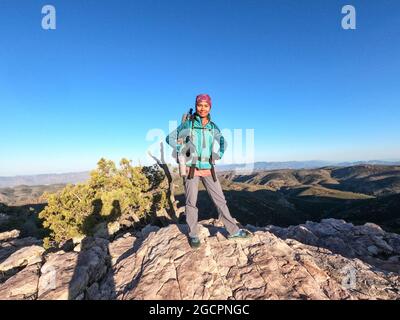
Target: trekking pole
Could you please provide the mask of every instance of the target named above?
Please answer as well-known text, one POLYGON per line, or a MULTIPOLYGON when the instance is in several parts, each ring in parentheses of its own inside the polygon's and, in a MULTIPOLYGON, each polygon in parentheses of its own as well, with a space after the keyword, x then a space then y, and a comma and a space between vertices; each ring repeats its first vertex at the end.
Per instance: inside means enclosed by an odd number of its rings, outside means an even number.
POLYGON ((193 158, 192 156, 192 162, 191 166, 189 170, 188 179, 193 179, 195 170, 196 169, 197 157, 198 156, 194 156, 193 158))
POLYGON ((217 179, 214 165, 212 161, 212 155, 210 158, 211 170, 211 172, 214 182, 217 182, 217 179))
POLYGON ((209 162, 211 165, 211 172, 214 182, 217 182, 216 172, 215 171, 215 167, 213 162, 213 158, 212 158, 214 146, 215 135, 214 128, 213 131, 213 136, 211 149, 211 153, 210 157, 209 162))
MULTIPOLYGON (((184 154, 181 149, 178 153, 177 151, 177 159, 179 170, 179 174, 183 179, 185 182, 185 177, 187 176, 186 169, 186 159, 184 154)), ((190 108, 189 112, 184 114, 182 117, 181 122, 182 123, 183 123, 192 116, 193 110, 193 108, 190 108)), ((183 148, 184 144, 182 138, 181 144, 182 144, 181 148, 183 148)))

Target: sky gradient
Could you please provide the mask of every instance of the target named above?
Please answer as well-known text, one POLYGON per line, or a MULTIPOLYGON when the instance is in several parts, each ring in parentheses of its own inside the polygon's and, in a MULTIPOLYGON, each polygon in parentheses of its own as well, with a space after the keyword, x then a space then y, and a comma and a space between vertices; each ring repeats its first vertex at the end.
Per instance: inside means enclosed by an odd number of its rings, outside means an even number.
POLYGON ((311 0, 299 1, 213 0, 77 1, 0 0, 0 176, 80 171, 93 169, 101 156, 117 161, 124 156, 140 164, 152 164, 145 151, 155 141, 146 141, 149 130, 158 129, 168 134, 170 120, 178 120, 193 103, 197 93, 209 93, 213 100, 212 117, 221 129, 254 129, 255 161, 326 160, 343 161, 383 159, 400 159, 400 41, 400 2, 396 0, 330 1, 311 0), (357 30, 341 29, 341 8, 348 3, 354 5, 357 11, 357 30), (53 4, 57 11, 57 30, 41 29, 41 8, 46 4, 53 4))

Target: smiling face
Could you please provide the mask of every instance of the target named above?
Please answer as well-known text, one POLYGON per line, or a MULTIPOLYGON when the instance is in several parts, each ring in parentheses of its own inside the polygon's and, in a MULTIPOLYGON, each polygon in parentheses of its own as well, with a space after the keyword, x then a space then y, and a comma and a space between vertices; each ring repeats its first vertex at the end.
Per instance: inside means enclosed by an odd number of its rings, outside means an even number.
POLYGON ((211 107, 210 106, 206 101, 199 101, 196 105, 196 111, 198 115, 202 118, 206 118, 210 112, 211 107))

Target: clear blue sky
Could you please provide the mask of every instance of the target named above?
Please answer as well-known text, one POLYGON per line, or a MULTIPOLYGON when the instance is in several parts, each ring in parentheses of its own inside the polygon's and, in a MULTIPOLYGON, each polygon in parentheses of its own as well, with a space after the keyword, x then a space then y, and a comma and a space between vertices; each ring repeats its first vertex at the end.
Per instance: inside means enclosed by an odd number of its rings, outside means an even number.
POLYGON ((0 0, 0 175, 79 171, 93 168, 100 156, 116 160, 125 157, 147 163, 146 150, 152 142, 145 141, 148 130, 158 128, 168 132, 168 120, 178 120, 193 102, 196 93, 209 93, 213 99, 212 117, 221 128, 253 128, 255 133, 256 161, 308 160, 312 159, 337 160, 400 159, 400 153, 400 4, 398 0, 329 1, 313 0, 256 0, 152 0, 140 1, 82 0, 44 1, 0 0), (41 28, 41 7, 52 3, 57 9, 57 30, 46 31, 41 28), (341 7, 350 3, 357 9, 357 30, 341 29, 341 7))

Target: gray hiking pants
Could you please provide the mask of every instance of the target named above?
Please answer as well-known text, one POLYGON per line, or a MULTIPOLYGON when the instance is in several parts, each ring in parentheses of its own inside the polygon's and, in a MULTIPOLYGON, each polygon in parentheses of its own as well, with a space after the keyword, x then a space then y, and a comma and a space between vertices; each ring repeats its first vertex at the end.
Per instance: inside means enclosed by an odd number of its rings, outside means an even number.
POLYGON ((217 209, 219 215, 218 219, 222 221, 229 234, 233 234, 240 230, 239 228, 233 219, 229 211, 218 177, 215 183, 212 176, 208 176, 204 177, 194 176, 193 179, 189 179, 185 178, 185 189, 186 205, 185 207, 186 221, 189 227, 189 236, 194 237, 198 236, 198 209, 196 205, 197 204, 198 188, 200 178, 202 182, 217 209))

